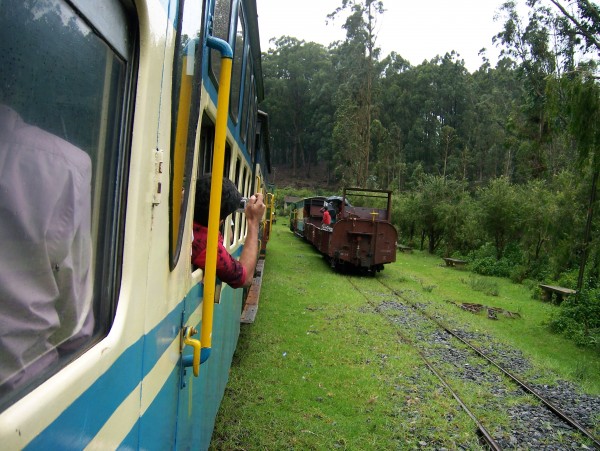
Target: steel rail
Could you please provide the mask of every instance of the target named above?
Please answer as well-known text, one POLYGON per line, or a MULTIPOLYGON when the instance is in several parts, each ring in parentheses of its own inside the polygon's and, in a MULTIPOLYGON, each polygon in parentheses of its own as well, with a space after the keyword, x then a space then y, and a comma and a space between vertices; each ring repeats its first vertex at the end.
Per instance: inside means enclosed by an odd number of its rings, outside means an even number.
MULTIPOLYGON (((502 449, 482 423, 477 418, 443 377, 433 366, 426 357, 408 337, 397 331, 397 335, 401 338, 401 340, 415 349, 428 368, 440 381, 467 414, 474 422, 481 436, 490 449, 494 451, 502 451, 502 449)), ((368 303, 375 307, 369 299, 349 277, 348 280, 355 290, 359 293, 366 299, 368 303)), ((395 295, 399 297, 393 290, 391 290, 395 295)))
POLYGON ((438 325, 438 326, 470 348, 493 365, 517 384, 523 389, 534 396, 556 415, 561 419, 587 437, 600 449, 600 440, 578 422, 547 399, 540 394, 532 387, 510 372, 488 356, 481 350, 455 333, 435 318, 420 308, 380 280, 376 279, 379 283, 391 291, 397 298, 401 299, 413 308, 438 325))

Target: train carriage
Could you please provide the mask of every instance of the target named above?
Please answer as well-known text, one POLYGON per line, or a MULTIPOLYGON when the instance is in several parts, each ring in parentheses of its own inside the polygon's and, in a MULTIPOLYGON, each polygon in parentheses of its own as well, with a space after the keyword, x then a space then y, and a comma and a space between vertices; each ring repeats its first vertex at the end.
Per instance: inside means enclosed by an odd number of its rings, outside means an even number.
MULTIPOLYGON (((256 0, 8 0, 0 2, 0 245, 3 250, 0 259, 0 437, 3 449, 207 449, 238 337, 244 290, 221 286, 214 276, 214 262, 207 261, 206 271, 193 269, 190 261, 195 180, 207 171, 230 178, 244 196, 266 191, 270 161, 268 143, 268 116, 257 109, 263 92, 256 0)), ((223 241, 234 256, 240 256, 247 235, 244 214, 234 213, 226 222, 223 241)), ((270 228, 265 220, 262 251, 270 228)), ((215 226, 208 234, 217 237, 215 226)))
POLYGON ((308 241, 322 254, 327 258, 333 268, 367 271, 373 274, 383 269, 385 264, 394 262, 396 258, 397 231, 391 222, 391 192, 358 188, 346 188, 342 196, 307 198, 297 202, 293 208, 290 223, 294 232, 308 241), (332 218, 331 225, 323 224, 323 209, 328 209, 332 218), (357 199, 357 206, 353 206, 349 198, 357 199))

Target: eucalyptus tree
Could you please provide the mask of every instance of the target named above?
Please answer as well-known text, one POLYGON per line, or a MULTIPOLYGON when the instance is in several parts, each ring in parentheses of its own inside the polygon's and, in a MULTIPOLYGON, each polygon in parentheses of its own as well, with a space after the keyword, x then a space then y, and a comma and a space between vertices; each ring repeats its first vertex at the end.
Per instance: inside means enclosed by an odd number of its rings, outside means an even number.
MULTIPOLYGON (((340 85, 340 89, 337 94, 337 103, 344 111, 336 115, 336 120, 352 120, 356 131, 355 136, 359 141, 348 148, 349 141, 338 134, 334 136, 334 140, 341 139, 336 144, 339 154, 338 159, 342 161, 347 160, 357 160, 351 162, 347 162, 345 166, 356 166, 356 182, 358 186, 366 186, 369 173, 369 164, 371 148, 371 126, 373 118, 373 95, 376 76, 375 65, 379 57, 380 49, 376 47, 376 36, 375 29, 378 16, 384 13, 382 0, 342 0, 342 5, 328 15, 328 19, 333 20, 346 14, 345 21, 342 27, 346 30, 346 40, 338 45, 335 50, 335 63, 340 85), (352 110, 352 114, 347 113, 352 110)), ((337 130, 349 128, 351 124, 335 124, 337 130)))
MULTIPOLYGON (((600 174, 600 86, 591 71, 580 70, 571 76, 564 76, 559 80, 555 80, 551 90, 554 94, 551 98, 556 99, 561 86, 566 96, 561 104, 567 113, 568 129, 577 149, 577 161, 582 174, 589 173, 590 182, 589 199, 587 206, 587 215, 581 248, 581 255, 577 287, 579 291, 583 286, 586 265, 592 240, 592 228, 600 174)), ((554 111, 558 111, 559 106, 554 103, 554 111)), ((596 280, 596 284, 600 284, 600 280, 596 280)))
MULTIPOLYGON (((469 112, 472 108, 472 96, 470 76, 464 65, 464 62, 456 52, 449 52, 442 57, 438 56, 415 67, 400 76, 392 77, 400 84, 393 87, 402 92, 402 95, 385 101, 389 104, 397 103, 391 110, 409 112, 407 120, 402 119, 403 133, 405 137, 405 151, 409 162, 422 162, 426 172, 444 174, 444 166, 454 159, 452 173, 460 173, 460 153, 456 151, 465 147, 464 138, 470 128, 469 112), (450 127, 443 132, 443 127, 450 127), (451 130, 455 130, 450 134, 446 133, 451 130)), ((386 79, 385 87, 390 84, 386 79)))
POLYGON ((433 254, 445 238, 447 239, 447 253, 460 247, 461 231, 469 217, 465 209, 471 205, 468 194, 465 190, 466 186, 464 182, 446 178, 438 175, 424 174, 418 181, 414 199, 417 206, 415 210, 415 218, 417 226, 421 228, 421 250, 426 239, 429 253, 433 254))
POLYGON ((502 53, 516 61, 517 73, 524 86, 523 95, 518 107, 513 110, 513 130, 518 141, 517 152, 516 180, 521 182, 532 178, 542 178, 560 171, 571 158, 571 147, 562 140, 553 138, 552 123, 548 115, 546 91, 548 80, 552 77, 572 72, 575 68, 576 58, 575 47, 578 41, 575 33, 566 18, 556 15, 550 7, 538 0, 527 0, 529 8, 527 18, 521 17, 514 1, 505 2, 501 9, 504 15, 504 29, 495 37, 495 41, 503 46, 502 53))
MULTIPOLYGON (((590 189, 586 222, 583 239, 577 286, 579 292, 583 287, 586 266, 592 240, 592 227, 600 173, 600 88, 598 84, 598 57, 600 57, 600 6, 587 0, 578 0, 568 4, 560 0, 549 0, 561 12, 562 26, 558 39, 570 45, 573 53, 576 46, 583 55, 593 54, 592 60, 579 64, 577 68, 570 66, 571 71, 560 73, 551 78, 548 90, 550 99, 548 108, 555 118, 564 118, 571 138, 575 141, 578 156, 577 160, 579 169, 588 165, 591 174, 590 189)), ((529 4, 533 7, 540 0, 529 0, 529 4)), ((600 280, 595 280, 595 284, 600 284, 600 280)), ((598 274, 598 267, 594 270, 598 274)))
POLYGON ((298 164, 302 167, 306 176, 310 178, 310 167, 316 160, 323 138, 322 133, 330 133, 331 127, 319 126, 327 109, 326 102, 331 100, 323 94, 324 74, 331 74, 329 54, 325 47, 317 43, 301 41, 292 37, 284 36, 275 40, 275 49, 263 56, 263 71, 265 75, 265 102, 263 107, 270 113, 272 135, 274 139, 276 149, 283 149, 285 155, 290 155, 289 159, 295 176, 298 164))
POLYGON ((406 180, 406 164, 402 146, 402 132, 398 125, 393 122, 390 129, 386 129, 379 120, 374 120, 372 127, 373 152, 375 156, 372 168, 372 176, 376 183, 375 188, 396 190, 400 191, 404 188, 406 180))
POLYGON ((527 184, 517 188, 522 220, 521 225, 521 243, 526 260, 528 276, 532 273, 540 270, 551 251, 549 244, 553 239, 557 230, 555 226, 556 220, 559 216, 559 210, 558 198, 549 188, 547 182, 540 180, 531 180, 527 184))
MULTIPOLYGON (((564 18, 568 20, 572 30, 579 38, 575 43, 579 46, 580 50, 586 52, 590 51, 600 55, 600 6, 596 3, 586 0, 567 1, 561 0, 549 0, 561 13, 564 18)), ((528 3, 533 6, 539 2, 539 0, 529 0, 528 3)))
POLYGON ((498 261, 503 257, 505 249, 509 242, 515 241, 520 228, 521 214, 520 204, 518 200, 517 192, 515 188, 506 177, 500 177, 490 181, 487 186, 479 190, 479 203, 481 214, 481 221, 482 227, 487 236, 492 239, 496 250, 496 257, 498 261))
POLYGON ((511 177, 514 155, 515 142, 511 138, 508 129, 511 119, 511 114, 516 100, 520 98, 522 82, 515 77, 514 62, 507 58, 502 58, 493 69, 488 63, 483 64, 472 76, 472 108, 470 112, 473 116, 470 127, 466 134, 465 140, 471 151, 471 159, 467 161, 471 181, 481 182, 501 176, 511 177))

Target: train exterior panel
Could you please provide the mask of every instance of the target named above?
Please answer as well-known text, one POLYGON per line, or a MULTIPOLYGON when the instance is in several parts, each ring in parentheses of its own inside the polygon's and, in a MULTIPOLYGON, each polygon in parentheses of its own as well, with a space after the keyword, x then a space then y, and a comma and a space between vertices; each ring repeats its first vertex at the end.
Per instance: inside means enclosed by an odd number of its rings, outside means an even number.
POLYGON ((366 270, 373 273, 382 270, 385 264, 396 262, 396 252, 397 232, 391 221, 391 191, 346 188, 342 197, 313 197, 304 199, 296 203, 292 212, 290 223, 295 233, 307 240, 322 254, 326 257, 333 268, 366 270), (373 202, 374 206, 352 206, 348 201, 348 196, 368 199, 366 203, 373 202), (323 224, 322 208, 326 208, 331 212, 332 221, 330 225, 323 224))
MULTIPOLYGON (((70 317, 56 307, 56 331, 48 337, 49 349, 38 350, 43 331, 36 327, 36 311, 32 309, 25 321, 12 320, 11 301, 2 286, 0 305, 0 438, 4 449, 207 449, 239 334, 244 290, 222 285, 206 300, 205 271, 193 268, 190 261, 195 180, 212 170, 221 157, 224 175, 232 180, 245 197, 260 191, 267 195, 269 160, 267 115, 257 110, 263 94, 256 0, 105 0, 96 3, 85 0, 9 0, 0 3, 0 108, 35 128, 28 129, 78 151, 91 170, 86 215, 90 224, 81 229, 87 236, 86 289, 75 299, 86 306, 87 317, 77 317, 73 329, 65 330, 70 317), (20 346, 30 346, 29 354, 20 355, 21 365, 17 370, 7 363, 16 352, 6 343, 18 341, 20 346), (93 327, 72 349, 62 349, 89 321, 93 327), (207 307, 211 307, 210 347, 200 338, 208 322, 207 307), (194 375, 196 349, 202 349, 198 377, 194 375), (222 142, 215 132, 225 123, 222 142)), ((234 256, 239 256, 245 244, 246 222, 242 214, 236 213, 227 219, 223 242, 234 256)), ((63 300, 59 281, 69 274, 63 261, 53 264, 57 307, 63 300)), ((7 215, 0 217, 0 246, 7 257, 7 215)), ((8 203, 15 187, 2 185, 0 203, 8 203)), ((43 179, 37 168, 29 167, 29 185, 43 179)), ((34 196, 40 197, 57 190, 56 186, 39 187, 34 196)), ((7 124, 1 123, 0 152, 5 152, 4 131, 7 124)), ((16 249, 12 264, 28 248, 16 249)), ((268 230, 263 226, 263 242, 268 238, 268 230)), ((8 275, 5 263, 0 270, 8 275)))

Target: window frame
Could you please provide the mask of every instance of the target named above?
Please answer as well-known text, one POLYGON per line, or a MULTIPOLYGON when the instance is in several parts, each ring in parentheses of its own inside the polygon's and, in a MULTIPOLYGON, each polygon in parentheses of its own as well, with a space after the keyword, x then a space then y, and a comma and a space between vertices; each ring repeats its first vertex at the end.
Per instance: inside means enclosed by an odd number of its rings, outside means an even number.
MULTIPOLYGON (((106 195, 100 195, 100 205, 94 205, 94 195, 91 199, 93 220, 95 210, 109 211, 109 215, 102 215, 96 225, 101 233, 92 241, 95 251, 92 258, 92 270, 93 290, 91 299, 95 323, 93 334, 79 346, 78 350, 60 358, 51 365, 43 369, 28 382, 17 387, 5 396, 0 397, 0 412, 19 400, 81 356, 107 336, 114 322, 122 279, 122 270, 128 185, 139 60, 139 28, 135 4, 130 0, 107 0, 101 5, 83 0, 61 0, 63 4, 80 20, 89 26, 93 35, 113 52, 113 57, 119 58, 123 63, 122 79, 118 85, 118 102, 113 105, 120 113, 116 124, 119 128, 113 137, 117 145, 92 167, 93 180, 100 176, 104 179, 101 186, 106 195)), ((95 225, 91 223, 92 230, 95 225)))

